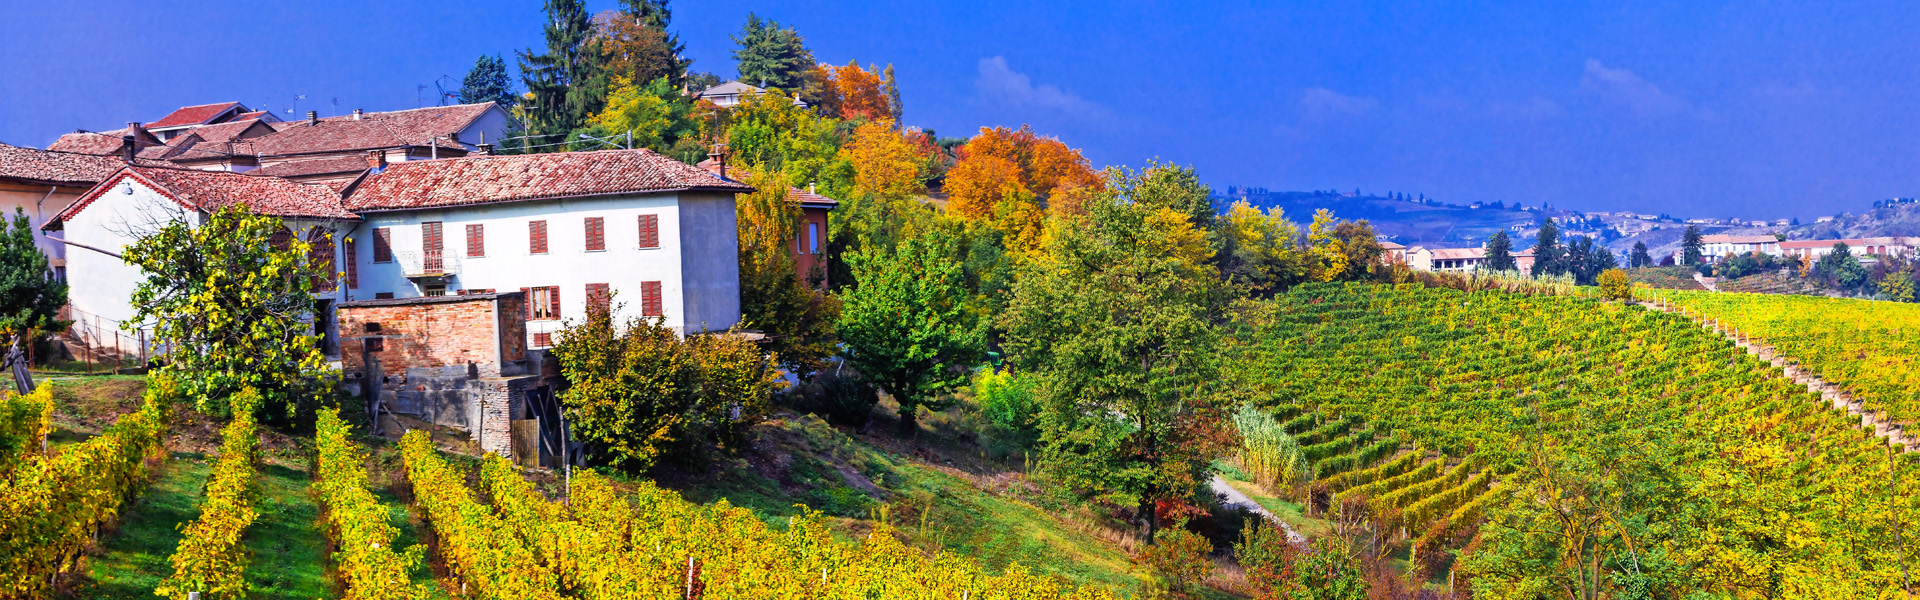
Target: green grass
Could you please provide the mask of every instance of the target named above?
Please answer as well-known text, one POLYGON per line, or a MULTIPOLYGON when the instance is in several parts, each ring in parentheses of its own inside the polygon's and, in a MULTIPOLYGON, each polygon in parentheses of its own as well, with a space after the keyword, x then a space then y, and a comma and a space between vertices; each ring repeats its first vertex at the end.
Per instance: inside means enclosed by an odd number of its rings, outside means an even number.
POLYGON ((1231 486, 1245 494, 1301 534, 1310 537, 1318 537, 1331 532, 1331 523, 1322 519, 1306 516, 1303 504, 1276 497, 1259 485, 1234 476, 1237 470, 1232 474, 1223 472, 1222 476, 1231 486))
POLYGON ((245 576, 253 590, 249 598, 301 600, 330 596, 329 581, 325 571, 328 560, 318 507, 309 492, 311 480, 307 472, 277 465, 263 464, 253 486, 259 495, 256 508, 260 516, 246 532, 245 542, 253 557, 245 576))
POLYGON ((175 453, 159 467, 155 479, 143 494, 128 505, 121 516, 119 531, 103 537, 100 554, 89 561, 83 576, 68 598, 150 600, 156 597, 152 591, 171 570, 168 560, 182 538, 176 527, 198 516, 198 505, 210 468, 205 456, 197 454, 175 453))
POLYGON ((931 500, 931 511, 924 522, 895 522, 895 526, 914 536, 915 540, 974 558, 991 571, 999 572, 1016 562, 1040 573, 1058 575, 1078 585, 1097 583, 1124 590, 1136 588, 1141 581, 1125 551, 1063 521, 1055 511, 977 488, 971 481, 934 469, 908 464, 898 468, 905 481, 892 491, 908 495, 902 504, 931 500))

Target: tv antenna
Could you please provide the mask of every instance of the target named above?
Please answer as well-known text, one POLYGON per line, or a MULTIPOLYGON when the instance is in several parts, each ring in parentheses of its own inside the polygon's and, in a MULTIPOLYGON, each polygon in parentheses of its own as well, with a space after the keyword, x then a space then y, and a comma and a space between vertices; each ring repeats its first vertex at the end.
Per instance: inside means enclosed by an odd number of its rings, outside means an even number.
POLYGON ((434 81, 434 85, 438 92, 438 105, 443 106, 447 105, 449 99, 457 98, 459 89, 457 86, 453 91, 449 91, 447 87, 441 83, 452 79, 449 75, 443 75, 434 81))
POLYGON ((423 95, 425 84, 420 84, 416 86, 416 108, 422 107, 424 106, 423 95))
POLYGON ((295 94, 290 105, 291 107, 286 111, 288 115, 292 116, 297 114, 297 107, 298 101, 308 99, 304 94, 295 94))

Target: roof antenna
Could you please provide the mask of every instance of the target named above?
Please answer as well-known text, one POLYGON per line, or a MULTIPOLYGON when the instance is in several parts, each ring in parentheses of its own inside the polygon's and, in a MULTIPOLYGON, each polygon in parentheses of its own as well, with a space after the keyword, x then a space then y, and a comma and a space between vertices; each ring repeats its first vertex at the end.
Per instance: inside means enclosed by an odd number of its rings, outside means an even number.
POLYGON ((416 86, 416 108, 424 107, 423 95, 425 84, 420 84, 416 86))
POLYGON ((287 114, 291 116, 297 114, 297 105, 298 101, 308 99, 304 94, 298 94, 294 96, 289 109, 286 110, 287 114))

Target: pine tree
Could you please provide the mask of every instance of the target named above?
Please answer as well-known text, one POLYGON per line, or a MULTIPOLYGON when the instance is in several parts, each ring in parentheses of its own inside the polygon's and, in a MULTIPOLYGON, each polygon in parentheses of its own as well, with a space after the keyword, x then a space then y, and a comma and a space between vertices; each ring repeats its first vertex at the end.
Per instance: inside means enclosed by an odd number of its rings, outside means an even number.
POLYGON ((687 72, 693 61, 684 57, 685 47, 676 33, 666 31, 671 22, 672 14, 668 0, 621 0, 621 12, 646 27, 660 31, 666 41, 666 46, 672 57, 672 67, 667 75, 671 84, 680 85, 686 82, 687 72))
POLYGON ((1547 219, 1542 225, 1537 235, 1535 248, 1535 259, 1530 272, 1531 276, 1538 277, 1543 275, 1564 273, 1566 269, 1561 263, 1560 257, 1562 250, 1559 244, 1559 231, 1552 219, 1547 219))
POLYGON ((517 52, 524 82, 531 96, 525 107, 526 125, 530 137, 526 145, 536 151, 544 150, 532 147, 562 141, 571 132, 584 126, 589 117, 602 109, 608 90, 608 81, 601 64, 602 56, 583 0, 546 0, 545 7, 548 22, 545 28, 547 51, 537 55, 530 49, 517 52))
POLYGON ((1702 248, 1703 246, 1702 235, 1697 225, 1689 225, 1685 231, 1683 238, 1683 251, 1682 264, 1688 266, 1701 264, 1703 260, 1702 248))
POLYGON ((892 119, 896 124, 900 123, 903 112, 903 107, 899 90, 896 83, 893 65, 889 63, 886 67, 883 74, 883 88, 888 100, 892 119))
POLYGON ((463 104, 494 102, 504 109, 510 109, 517 104, 517 98, 512 89, 512 83, 503 59, 498 56, 481 55, 462 82, 457 98, 463 104))
POLYGON ((1516 262, 1511 252, 1511 242, 1504 230, 1495 233, 1490 239, 1486 247, 1486 263, 1488 269, 1496 271, 1513 271, 1517 270, 1516 262))
POLYGON ((766 88, 775 88, 791 92, 799 90, 805 79, 805 72, 816 65, 812 52, 805 48, 803 38, 792 28, 782 29, 776 21, 761 20, 751 12, 743 32, 731 39, 741 47, 734 52, 740 79, 744 83, 766 88))
POLYGON ((1643 241, 1636 241, 1632 249, 1630 257, 1630 266, 1634 268, 1650 267, 1654 265, 1654 261, 1650 255, 1647 247, 1643 241))

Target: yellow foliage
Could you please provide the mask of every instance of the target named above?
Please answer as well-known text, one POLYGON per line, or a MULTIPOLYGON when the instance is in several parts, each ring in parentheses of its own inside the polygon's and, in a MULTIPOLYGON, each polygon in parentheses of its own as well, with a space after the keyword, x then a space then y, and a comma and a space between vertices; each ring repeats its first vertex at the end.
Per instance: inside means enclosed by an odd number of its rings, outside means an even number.
POLYGON ((856 128, 851 141, 842 150, 842 156, 855 167, 854 192, 862 194, 869 194, 881 199, 902 199, 921 194, 924 190, 921 180, 921 164, 915 145, 894 129, 892 122, 883 120, 865 123, 856 128))

